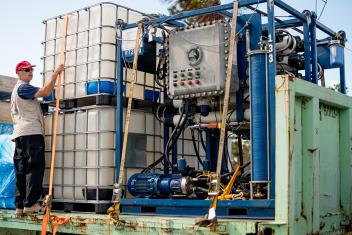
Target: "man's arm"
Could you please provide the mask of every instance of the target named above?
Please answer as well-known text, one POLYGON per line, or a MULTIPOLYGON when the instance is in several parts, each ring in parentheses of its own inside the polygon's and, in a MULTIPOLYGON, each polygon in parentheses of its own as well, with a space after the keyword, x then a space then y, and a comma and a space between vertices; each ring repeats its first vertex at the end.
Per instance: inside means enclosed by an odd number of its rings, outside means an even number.
POLYGON ((50 95, 51 91, 54 89, 56 81, 58 76, 64 69, 64 65, 62 64, 60 64, 54 72, 51 77, 51 79, 49 83, 43 87, 39 89, 37 93, 35 95, 36 98, 40 97, 44 97, 50 95))

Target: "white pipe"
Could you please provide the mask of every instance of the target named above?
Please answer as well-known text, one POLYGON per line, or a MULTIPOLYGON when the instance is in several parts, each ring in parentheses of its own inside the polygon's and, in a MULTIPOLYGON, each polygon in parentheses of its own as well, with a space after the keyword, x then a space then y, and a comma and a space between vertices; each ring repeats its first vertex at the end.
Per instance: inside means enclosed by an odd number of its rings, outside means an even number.
MULTIPOLYGON (((222 117, 219 112, 210 112, 206 117, 202 116, 198 113, 193 116, 193 120, 195 123, 199 123, 204 124, 202 123, 220 122, 222 121, 222 117)), ((236 122, 237 120, 237 115, 235 110, 231 115, 228 121, 231 122, 236 122)), ((250 119, 250 109, 246 109, 244 113, 244 120, 249 121, 250 119)), ((173 117, 173 121, 174 125, 177 125, 178 121, 179 121, 180 115, 176 115, 173 117)))

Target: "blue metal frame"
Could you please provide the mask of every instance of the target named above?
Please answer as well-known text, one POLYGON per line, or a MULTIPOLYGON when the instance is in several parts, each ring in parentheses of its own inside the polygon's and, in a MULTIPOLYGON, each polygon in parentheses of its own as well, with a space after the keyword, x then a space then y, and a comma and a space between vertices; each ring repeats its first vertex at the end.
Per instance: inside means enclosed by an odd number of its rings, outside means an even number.
MULTIPOLYGON (((166 215, 171 216, 176 215, 203 216, 208 213, 211 200, 198 200, 176 199, 149 199, 135 198, 133 199, 121 199, 121 209, 122 213, 137 214, 141 214, 166 215)), ((275 200, 236 200, 232 201, 228 200, 223 201, 218 201, 217 208, 217 216, 220 217, 246 218, 269 219, 274 219, 275 200)))
POLYGON ((275 31, 274 6, 274 0, 267 0, 268 27, 268 35, 270 46, 269 44, 268 67, 268 99, 269 115, 268 113, 269 119, 269 163, 270 161, 269 170, 269 179, 271 182, 270 187, 270 198, 275 198, 275 138, 275 88, 276 66, 275 31))
POLYGON ((117 25, 116 52, 117 57, 116 68, 116 114, 115 112, 116 125, 115 152, 115 182, 118 182, 120 167, 122 150, 123 132, 123 72, 122 55, 123 57, 122 48, 122 25, 117 25))
POLYGON ((216 171, 217 163, 217 156, 219 140, 219 132, 218 132, 214 129, 210 129, 206 130, 206 159, 208 160, 209 166, 208 170, 213 172, 216 171))
MULTIPOLYGON (((219 201, 219 207, 225 209, 225 207, 244 208, 249 210, 253 209, 253 214, 248 213, 247 217, 256 216, 270 218, 274 216, 275 181, 275 89, 276 66, 275 31, 278 28, 298 27, 303 26, 303 31, 305 51, 305 66, 306 80, 316 83, 318 74, 317 68, 318 54, 316 36, 316 28, 325 33, 331 38, 346 40, 337 33, 316 20, 316 13, 307 11, 302 13, 293 8, 281 0, 239 0, 239 7, 243 7, 265 3, 267 4, 267 13, 268 23, 264 25, 260 23, 259 27, 264 28, 268 30, 269 45, 268 68, 267 74, 268 78, 269 136, 269 178, 271 182, 270 193, 270 200, 236 201, 219 201), (276 6, 295 17, 292 19, 283 21, 275 19, 274 6, 276 6)), ((206 208, 206 213, 210 202, 205 200, 183 200, 161 199, 122 199, 121 203, 122 207, 122 212, 135 213, 142 213, 142 207, 155 207, 155 213, 160 214, 192 215, 200 208, 206 208)), ((183 12, 179 14, 145 21, 147 25, 179 24, 178 20, 216 12, 230 18, 232 14, 227 10, 232 10, 234 4, 230 3, 202 9, 183 12)), ((117 100, 117 105, 116 122, 117 126, 116 149, 116 163, 117 171, 119 170, 122 133, 122 78, 121 76, 122 68, 119 64, 122 58, 120 41, 118 41, 118 53, 117 100)), ((207 148, 206 159, 212 163, 214 155, 211 135, 211 130, 207 130, 207 148)), ((346 93, 345 82, 345 70, 344 65, 340 67, 340 84, 342 93, 346 93)), ((125 29, 133 28, 137 27, 137 23, 122 26, 125 29)), ((230 216, 225 210, 219 213, 225 216, 230 216)), ((249 27, 258 27, 257 22, 249 27)), ((244 48, 239 44, 239 53, 244 48)), ((203 210, 200 214, 204 214, 203 210)))

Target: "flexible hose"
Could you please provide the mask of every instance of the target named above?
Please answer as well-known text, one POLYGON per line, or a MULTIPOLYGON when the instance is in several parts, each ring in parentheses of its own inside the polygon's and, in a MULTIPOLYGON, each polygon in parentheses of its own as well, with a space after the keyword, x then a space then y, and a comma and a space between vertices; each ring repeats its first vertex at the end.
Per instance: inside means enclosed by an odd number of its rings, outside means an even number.
POLYGON ((203 168, 204 168, 204 165, 201 159, 197 148, 194 134, 194 130, 192 128, 191 131, 192 141, 195 152, 197 158, 199 163, 200 163, 203 168))

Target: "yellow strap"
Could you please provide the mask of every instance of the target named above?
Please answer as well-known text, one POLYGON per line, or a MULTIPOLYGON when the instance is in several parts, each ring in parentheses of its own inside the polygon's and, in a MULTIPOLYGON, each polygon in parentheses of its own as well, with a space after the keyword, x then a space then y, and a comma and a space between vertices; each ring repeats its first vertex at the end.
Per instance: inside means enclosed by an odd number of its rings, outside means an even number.
MULTIPOLYGON (((229 55, 226 73, 226 78, 225 89, 222 118, 221 128, 220 135, 218 156, 217 167, 218 180, 220 181, 220 176, 222 164, 223 154, 223 150, 225 138, 226 126, 228 110, 228 105, 230 93, 231 80, 232 76, 232 65, 235 54, 236 56, 235 50, 237 50, 236 45, 235 47, 236 35, 237 18, 238 12, 238 0, 234 0, 233 5, 233 10, 231 30, 229 53, 229 55)), ((214 195, 210 210, 215 210, 217 206, 218 197, 214 195)), ((216 231, 216 225, 214 224, 209 228, 212 232, 216 231)))
MULTIPOLYGON (((58 119, 59 105, 61 89, 61 74, 62 73, 58 74, 57 83, 57 85, 56 104, 54 117, 53 138, 52 149, 51 164, 50 171, 49 192, 49 197, 46 198, 49 198, 52 194, 52 190, 54 175, 54 168, 56 152, 56 139, 58 119)), ((64 21, 64 29, 60 47, 60 64, 64 64, 65 60, 65 48, 67 35, 68 21, 68 14, 65 14, 64 21)), ((46 235, 46 227, 49 217, 50 217, 51 203, 47 203, 47 206, 45 214, 43 215, 42 222, 42 228, 41 235, 46 235)))
POLYGON ((135 42, 134 53, 133 65, 132 74, 132 79, 130 82, 130 88, 129 93, 127 110, 125 124, 124 130, 124 134, 122 150, 120 167, 119 176, 118 182, 120 186, 122 185, 124 176, 124 168, 126 155, 127 143, 131 113, 132 102, 134 89, 134 85, 136 80, 137 72, 138 53, 141 39, 141 35, 143 23, 139 23, 138 26, 136 38, 135 42))
POLYGON ((223 150, 225 138, 226 126, 228 110, 228 106, 230 93, 232 74, 232 65, 235 54, 236 47, 235 46, 236 29, 237 21, 238 4, 238 0, 234 0, 233 13, 232 20, 231 35, 230 40, 229 55, 228 64, 226 72, 226 79, 225 90, 223 108, 222 112, 221 133, 220 131, 219 149, 218 154, 217 169, 216 173, 219 174, 221 173, 222 160, 223 156, 223 150))
POLYGON ((239 166, 238 166, 235 171, 224 191, 221 195, 222 196, 218 196, 218 199, 221 200, 225 200, 227 195, 229 195, 231 191, 231 187, 232 188, 238 174, 241 167, 239 166))

